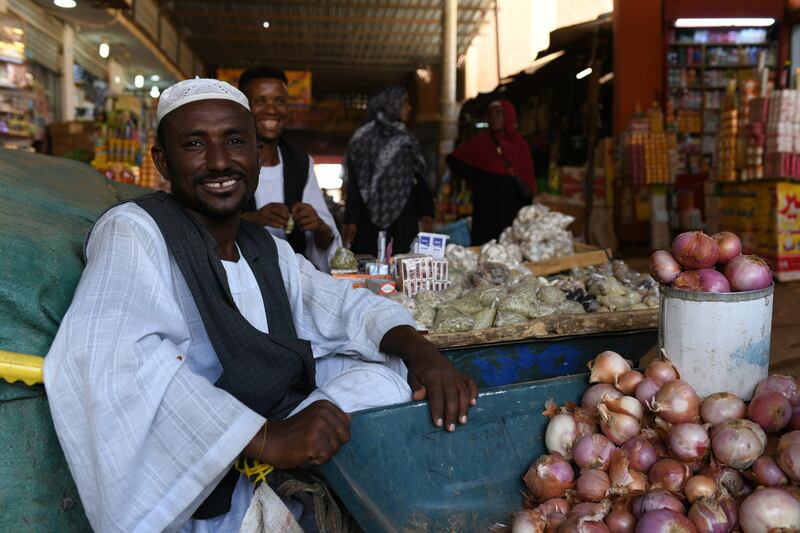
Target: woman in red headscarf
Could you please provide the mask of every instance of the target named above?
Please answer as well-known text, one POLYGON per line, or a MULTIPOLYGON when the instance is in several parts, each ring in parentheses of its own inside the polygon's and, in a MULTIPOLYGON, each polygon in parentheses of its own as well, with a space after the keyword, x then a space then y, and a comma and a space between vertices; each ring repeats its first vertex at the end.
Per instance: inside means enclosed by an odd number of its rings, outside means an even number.
POLYGON ((519 209, 530 202, 536 189, 533 164, 528 143, 516 129, 516 114, 513 104, 505 99, 489 103, 488 112, 489 131, 476 135, 455 149, 445 160, 454 174, 464 179, 473 186, 472 245, 479 245, 498 238, 503 229, 511 225, 519 209))

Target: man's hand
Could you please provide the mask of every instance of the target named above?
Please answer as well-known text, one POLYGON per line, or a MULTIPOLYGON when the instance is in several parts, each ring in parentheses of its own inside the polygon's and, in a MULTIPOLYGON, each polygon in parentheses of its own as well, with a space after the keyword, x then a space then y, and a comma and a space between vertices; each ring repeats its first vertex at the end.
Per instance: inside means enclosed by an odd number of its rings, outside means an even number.
POLYGON ((262 225, 281 229, 285 228, 288 222, 290 214, 289 208, 284 203, 268 203, 257 211, 258 222, 262 225))
POLYGON ((310 231, 314 233, 315 243, 320 249, 327 249, 330 245, 334 238, 333 232, 319 216, 314 207, 309 204, 297 202, 292 208, 291 212, 294 219, 299 228, 304 231, 310 231))
POLYGON ((450 431, 454 431, 457 423, 465 424, 467 420, 467 411, 471 405, 475 405, 478 393, 477 386, 471 378, 458 370, 430 343, 409 326, 399 326, 389 331, 382 340, 380 347, 381 351, 401 357, 406 363, 409 371, 408 380, 413 392, 412 399, 417 400, 428 399, 433 423, 438 427, 443 427, 450 431))
POLYGON ((321 465, 330 460, 344 443, 350 440, 350 417, 330 401, 321 400, 313 403, 292 417, 282 420, 269 421, 262 454, 258 457, 262 445, 263 431, 256 434, 244 452, 249 457, 256 458, 277 468, 284 469, 295 468, 307 463, 321 465))
POLYGON ((421 231, 426 232, 432 232, 434 225, 434 221, 433 217, 425 215, 419 219, 421 231))
POLYGON ((343 243, 345 247, 349 247, 354 241, 357 231, 357 225, 352 223, 343 225, 343 243))

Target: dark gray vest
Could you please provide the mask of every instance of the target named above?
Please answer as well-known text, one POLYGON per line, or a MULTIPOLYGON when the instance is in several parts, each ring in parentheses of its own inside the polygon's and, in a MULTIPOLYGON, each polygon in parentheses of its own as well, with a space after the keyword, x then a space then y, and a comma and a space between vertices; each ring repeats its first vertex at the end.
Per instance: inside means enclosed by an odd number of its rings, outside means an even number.
MULTIPOLYGON (((268 335, 256 329, 241 315, 231 295, 225 271, 218 254, 217 242, 191 215, 167 193, 158 192, 131 200, 148 212, 160 229, 170 253, 175 260, 188 285, 212 344, 224 371, 215 385, 228 392, 251 409, 268 419, 283 419, 315 388, 315 368, 310 343, 297 338, 289 302, 279 267, 277 247, 271 236, 261 227, 242 220, 236 238, 241 253, 250 266, 259 285, 265 305, 269 330, 268 335)), ((229 512, 232 494, 239 473, 232 469, 195 513, 194 518, 205 519, 219 516, 229 512)))

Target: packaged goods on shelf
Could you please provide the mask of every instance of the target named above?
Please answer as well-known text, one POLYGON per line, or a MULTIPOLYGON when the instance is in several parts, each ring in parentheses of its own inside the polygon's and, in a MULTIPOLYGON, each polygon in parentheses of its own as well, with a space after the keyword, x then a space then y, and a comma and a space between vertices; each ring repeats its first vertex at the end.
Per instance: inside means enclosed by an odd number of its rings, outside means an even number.
POLYGON ((800 184, 778 180, 769 180, 756 183, 732 183, 723 185, 721 196, 722 209, 721 226, 735 233, 741 238, 744 251, 762 256, 770 261, 777 278, 782 281, 795 280, 800 279, 800 184))

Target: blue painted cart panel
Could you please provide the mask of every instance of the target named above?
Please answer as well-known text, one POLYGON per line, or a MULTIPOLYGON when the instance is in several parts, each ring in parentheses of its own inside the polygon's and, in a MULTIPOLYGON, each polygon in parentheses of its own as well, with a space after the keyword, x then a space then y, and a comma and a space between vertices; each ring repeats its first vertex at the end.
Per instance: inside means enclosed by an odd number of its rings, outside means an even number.
POLYGON ((352 416, 351 441, 322 469, 325 477, 364 530, 369 533, 390 532, 484 532, 494 522, 506 522, 511 512, 522 507, 522 476, 532 462, 545 451, 543 440, 547 419, 540 414, 545 401, 552 397, 559 404, 569 401, 578 401, 589 384, 585 374, 486 390, 480 394, 477 405, 470 410, 469 423, 451 434, 434 427, 431 423, 427 403, 421 402, 360 412, 352 416))
POLYGON ((535 339, 491 346, 450 349, 442 351, 458 368, 472 376, 480 388, 500 386, 586 372, 588 362, 603 350, 614 350, 636 364, 650 350, 656 347, 658 339, 657 329, 627 333, 614 333, 576 336, 553 339, 535 339))

